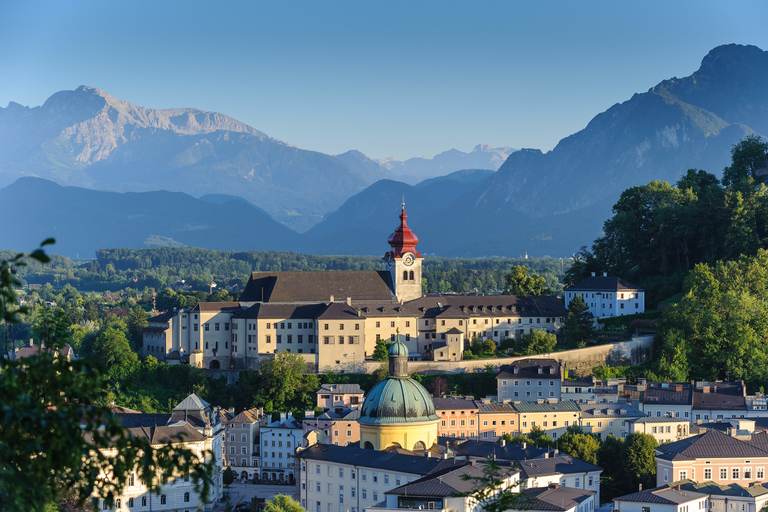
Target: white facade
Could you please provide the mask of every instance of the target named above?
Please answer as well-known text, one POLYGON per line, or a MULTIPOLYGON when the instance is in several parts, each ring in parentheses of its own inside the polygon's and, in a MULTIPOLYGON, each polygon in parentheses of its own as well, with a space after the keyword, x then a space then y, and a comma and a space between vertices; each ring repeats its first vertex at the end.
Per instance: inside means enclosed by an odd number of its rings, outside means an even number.
POLYGON ((281 419, 267 426, 261 427, 260 439, 261 447, 261 471, 263 479, 282 480, 292 481, 295 477, 295 468, 294 457, 297 448, 301 446, 303 437, 303 430, 300 423, 295 420, 290 413, 286 418, 286 413, 281 413, 281 419))
POLYGON ((644 312, 645 297, 644 290, 629 283, 620 278, 605 275, 596 277, 593 272, 592 277, 587 278, 580 282, 565 289, 565 304, 566 308, 575 297, 581 296, 591 312, 597 319, 602 318, 628 315, 644 312))

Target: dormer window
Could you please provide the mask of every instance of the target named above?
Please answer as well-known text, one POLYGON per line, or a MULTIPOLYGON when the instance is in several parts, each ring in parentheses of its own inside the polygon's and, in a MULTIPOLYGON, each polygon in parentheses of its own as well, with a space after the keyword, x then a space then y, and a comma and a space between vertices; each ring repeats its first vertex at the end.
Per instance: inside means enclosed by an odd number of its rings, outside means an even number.
POLYGON ((538 369, 538 373, 541 374, 543 373, 542 369, 540 366, 538 369))
POLYGON ((518 368, 516 367, 514 367, 514 374, 518 374, 518 368))
POLYGON ((555 372, 554 368, 550 368, 550 374, 554 374, 555 372))

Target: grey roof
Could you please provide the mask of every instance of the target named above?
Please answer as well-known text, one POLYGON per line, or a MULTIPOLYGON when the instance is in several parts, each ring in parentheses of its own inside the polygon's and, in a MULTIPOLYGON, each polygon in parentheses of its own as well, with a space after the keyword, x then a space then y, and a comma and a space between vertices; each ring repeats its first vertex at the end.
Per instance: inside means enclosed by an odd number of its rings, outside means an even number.
POLYGON ((560 402, 550 403, 524 402, 518 402, 514 403, 514 407, 518 412, 525 413, 548 412, 573 412, 580 411, 579 403, 571 400, 558 401, 560 402))
POLYGON ((555 484, 548 487, 527 488, 522 494, 523 503, 520 508, 526 510, 566 511, 575 507, 590 497, 597 494, 593 491, 562 486, 555 484))
POLYGON ((625 421, 636 423, 660 423, 689 422, 689 419, 678 418, 674 417, 665 416, 661 417, 656 417, 643 415, 642 417, 636 418, 629 418, 625 421))
POLYGON ((713 481, 707 481, 699 483, 687 479, 667 484, 666 488, 674 488, 679 485, 682 490, 698 492, 718 496, 760 496, 768 494, 768 484, 764 483, 757 483, 748 487, 745 487, 735 483, 727 484, 720 484, 713 481))
POLYGON ((472 399, 468 399, 461 397, 434 397, 433 402, 436 410, 478 410, 479 406, 478 402, 472 399))
POLYGON ((560 379, 561 375, 559 362, 554 359, 540 358, 542 359, 529 359, 519 360, 504 366, 502 368, 496 379, 541 379, 545 378, 552 379, 560 379), (539 375, 539 369, 543 372, 539 375), (517 373, 514 372, 517 367, 517 373))
POLYGON ((672 383, 648 382, 645 391, 641 392, 641 401, 647 405, 692 405, 692 400, 693 392, 691 383, 672 383))
POLYGON ((454 459, 445 460, 433 457, 417 456, 381 451, 360 448, 356 446, 343 446, 316 444, 310 447, 300 451, 295 455, 297 459, 326 461, 359 466, 370 468, 397 471, 421 475, 425 475, 438 468, 458 464, 454 459), (441 466, 441 462, 451 463, 441 466))
MULTIPOLYGON (((350 409, 342 410, 340 414, 332 410, 327 411, 317 417, 317 419, 324 420, 343 420, 347 421, 356 420, 360 417, 360 411, 360 408, 350 409)), ((305 418, 304 422, 313 420, 311 418, 305 418)))
POLYGON ((614 498, 614 501, 647 503, 654 504, 666 504, 671 505, 684 503, 708 497, 706 494, 689 490, 680 490, 665 488, 660 490, 651 490, 643 491, 619 497, 614 498))
POLYGON ((153 317, 147 319, 148 322, 160 322, 165 323, 179 313, 176 311, 169 311, 153 317))
POLYGON ((119 419, 122 425, 127 428, 159 426, 165 426, 169 422, 171 415, 169 414, 151 414, 119 413, 115 413, 114 416, 119 419))
POLYGON ((203 400, 194 393, 189 395, 180 403, 172 410, 177 411, 187 411, 196 410, 194 411, 202 410, 210 406, 210 404, 203 400))
POLYGON ((637 290, 642 291, 643 289, 619 277, 607 276, 591 276, 575 284, 565 288, 565 290, 570 291, 622 291, 624 290, 633 291, 637 290))
POLYGON ((604 402, 591 404, 587 403, 581 403, 577 404, 582 413, 582 417, 609 418, 625 418, 646 417, 644 412, 629 404, 625 403, 605 403, 604 402))
POLYGON ((595 387, 594 381, 590 380, 563 380, 562 385, 564 386, 568 386, 595 387))
POLYGON ((325 303, 309 304, 266 304, 256 303, 247 308, 240 311, 233 315, 234 318, 249 318, 253 319, 257 318, 272 319, 316 319, 327 307, 325 303))
POLYGON ((699 458, 767 457, 768 451, 763 438, 756 440, 754 435, 752 441, 743 441, 725 434, 716 430, 708 430, 707 432, 675 442, 656 447, 657 458, 668 460, 693 460, 699 458))
POLYGON ((281 271, 279 272, 253 272, 240 299, 246 301, 281 302, 327 302, 333 295, 335 300, 344 300, 349 296, 354 301, 374 301, 391 302, 395 300, 392 290, 389 271, 281 271))
POLYGON ((440 437, 436 442, 441 452, 449 450, 458 456, 474 457, 480 459, 487 459, 490 455, 499 461, 518 461, 542 457, 550 451, 546 448, 541 448, 530 445, 526 445, 525 449, 521 444, 507 443, 503 445, 497 442, 487 441, 457 439, 457 438, 440 437))
POLYGON ((325 393, 334 394, 363 394, 363 390, 360 388, 359 384, 335 384, 325 383, 327 384, 322 384, 320 388, 317 392, 317 394, 325 393))
POLYGON ((409 308, 417 308, 422 316, 426 318, 466 318, 482 316, 507 317, 536 316, 541 317, 563 317, 568 313, 561 300, 553 296, 484 295, 437 295, 433 296, 427 296, 405 303, 409 308))
POLYGON ((520 462, 520 468, 523 474, 526 478, 558 474, 566 474, 587 472, 602 471, 602 468, 577 458, 567 455, 559 455, 555 457, 531 459, 520 462))
POLYGON ((693 409, 739 410, 746 411, 747 409, 745 394, 745 388, 742 380, 735 382, 713 382, 701 387, 695 387, 693 395, 693 409))
MULTIPOLYGON (((384 494, 395 495, 406 495, 410 497, 452 497, 456 493, 471 492, 475 487, 475 481, 465 479, 464 475, 476 478, 483 477, 483 467, 472 462, 457 462, 458 466, 451 466, 436 470, 419 479, 386 492, 384 494)), ((505 468, 510 476, 519 471, 515 469, 505 468)))

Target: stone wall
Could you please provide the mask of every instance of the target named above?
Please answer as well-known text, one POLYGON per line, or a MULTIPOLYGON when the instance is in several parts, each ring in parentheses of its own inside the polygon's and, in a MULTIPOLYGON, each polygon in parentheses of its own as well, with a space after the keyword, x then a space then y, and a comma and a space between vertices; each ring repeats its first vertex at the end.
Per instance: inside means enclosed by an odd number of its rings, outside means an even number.
MULTIPOLYGON (((409 373, 433 372, 456 373, 478 371, 489 365, 499 367, 523 359, 550 358, 565 362, 568 370, 587 370, 593 367, 604 365, 615 366, 636 365, 652 359, 653 343, 654 335, 637 336, 627 341, 528 356, 460 361, 455 362, 439 361, 411 361, 408 365, 409 373)), ((321 368, 322 373, 328 371, 352 373, 372 373, 381 366, 382 362, 361 362, 341 368, 321 368)))

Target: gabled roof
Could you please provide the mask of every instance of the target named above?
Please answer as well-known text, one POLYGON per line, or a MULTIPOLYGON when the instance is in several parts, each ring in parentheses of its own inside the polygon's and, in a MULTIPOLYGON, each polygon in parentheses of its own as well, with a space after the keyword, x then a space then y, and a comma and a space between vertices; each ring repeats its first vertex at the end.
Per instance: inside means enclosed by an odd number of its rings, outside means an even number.
POLYGON ((343 446, 316 444, 297 453, 295 457, 299 459, 310 460, 319 460, 354 465, 370 468, 397 471, 414 474, 425 475, 438 468, 442 462, 450 463, 442 466, 449 466, 455 463, 453 458, 445 461, 439 458, 420 456, 415 456, 360 448, 355 446, 343 446))
POLYGON ((693 398, 693 409, 712 410, 737 410, 746 411, 747 409, 745 394, 745 389, 743 381, 735 382, 718 382, 706 383, 706 385, 698 386, 694 389, 693 398))
POLYGON ((568 313, 561 300, 553 296, 486 295, 429 295, 405 303, 407 307, 418 309, 419 315, 426 318, 465 318, 485 316, 500 317, 564 317, 568 313))
MULTIPOLYGON (((23 358, 32 357, 37 356, 42 351, 50 354, 52 350, 38 344, 36 345, 30 345, 22 347, 16 350, 15 357, 16 360, 23 358)), ((59 355, 64 358, 73 357, 74 353, 72 348, 68 343, 58 350, 59 355)))
POLYGON ((189 395, 180 403, 172 410, 177 411, 196 411, 204 409, 210 406, 210 404, 203 400, 194 393, 189 395))
POLYGON ((757 443, 743 441, 715 430, 709 430, 703 434, 656 447, 657 458, 667 460, 694 460, 700 458, 715 458, 768 457, 768 451, 764 448, 758 447, 757 443))
POLYGON ((166 426, 170 418, 170 414, 121 413, 115 413, 114 416, 119 419, 122 425, 127 428, 143 427, 166 426))
POLYGON ((472 399, 468 399, 461 397, 435 397, 433 400, 436 410, 478 410, 479 406, 478 402, 472 399))
POLYGON ((279 272, 253 272, 240 298, 241 301, 282 302, 328 302, 333 295, 335 300, 344 300, 349 296, 354 301, 376 301, 391 302, 395 301, 391 285, 389 272, 383 271, 281 271, 279 272))
POLYGON ((615 498, 614 501, 627 502, 637 502, 642 503, 671 505, 680 504, 709 497, 706 494, 689 490, 680 490, 665 488, 661 489, 643 491, 615 498))
POLYGON ((544 378, 555 379, 560 379, 561 374, 559 362, 554 359, 548 358, 542 358, 540 359, 529 359, 519 360, 504 366, 496 377, 497 380, 504 379, 540 379, 544 378), (540 368, 543 373, 538 373, 540 368), (516 367, 517 373, 514 372, 516 367))
POLYGON ((559 401, 561 402, 549 403, 525 402, 514 403, 514 407, 518 412, 525 413, 550 412, 573 412, 580 411, 579 404, 576 402, 571 400, 559 401))
POLYGON ((437 441, 437 445, 442 453, 449 450, 458 456, 472 457, 485 460, 492 455, 496 461, 518 461, 543 457, 549 450, 546 448, 541 448, 529 445, 524 448, 519 444, 507 443, 503 445, 497 442, 473 440, 466 440, 444 437, 440 437, 437 441))
POLYGON ((200 302, 189 312, 212 312, 226 310, 236 309, 240 309, 240 306, 238 302, 200 302))
POLYGON ((647 405, 692 405, 693 397, 692 385, 688 382, 684 383, 674 383, 648 382, 645 391, 640 392, 641 396, 640 401, 647 405))
POLYGON ((317 394, 325 393, 334 394, 364 394, 363 390, 360 388, 359 384, 335 384, 325 383, 327 384, 322 384, 320 388, 317 392, 317 394))
POLYGON ((643 291, 643 289, 619 277, 607 276, 592 276, 564 289, 567 291, 623 291, 643 291))
POLYGON ((625 403, 604 403, 579 403, 578 406, 582 412, 582 416, 586 418, 590 417, 599 418, 621 418, 631 421, 631 418, 642 418, 647 417, 644 412, 629 404, 625 403))
POLYGON ((230 419, 225 420, 228 423, 235 423, 250 424, 258 422, 260 418, 259 414, 259 410, 256 408, 252 408, 241 412, 230 419))
MULTIPOLYGON (((458 493, 471 492, 476 485, 475 481, 465 479, 463 475, 478 478, 484 475, 482 466, 471 462, 464 462, 457 466, 453 466, 437 470, 421 478, 386 492, 389 495, 406 495, 412 497, 451 497, 458 493)), ((505 468, 509 476, 514 475, 518 470, 510 468, 505 468)))
POLYGON ((533 459, 520 462, 520 468, 523 474, 527 478, 549 475, 578 473, 602 471, 602 468, 577 458, 567 455, 559 455, 554 457, 533 459))
POLYGON ((184 423, 167 426, 137 427, 127 429, 133 437, 142 437, 147 439, 153 444, 162 444, 173 443, 182 441, 189 442, 203 441, 206 438, 188 424, 184 423))
POLYGON ((707 481, 699 483, 687 479, 667 484, 665 488, 673 488, 680 486, 681 490, 697 492, 717 496, 732 496, 736 497, 749 496, 753 497, 768 494, 768 484, 760 483, 745 487, 735 483, 727 484, 722 484, 712 481, 707 481))
POLYGON ((593 491, 562 486, 555 484, 548 487, 529 488, 522 492, 522 499, 526 501, 519 508, 527 510, 566 511, 574 508, 590 497, 597 494, 593 491))

